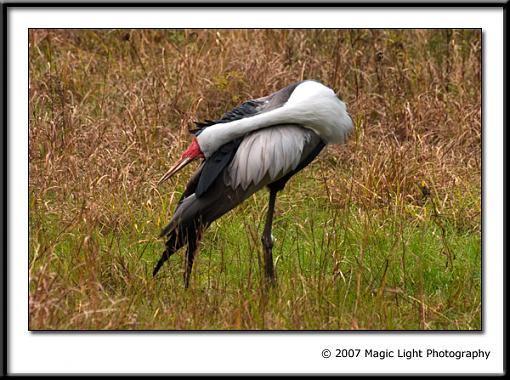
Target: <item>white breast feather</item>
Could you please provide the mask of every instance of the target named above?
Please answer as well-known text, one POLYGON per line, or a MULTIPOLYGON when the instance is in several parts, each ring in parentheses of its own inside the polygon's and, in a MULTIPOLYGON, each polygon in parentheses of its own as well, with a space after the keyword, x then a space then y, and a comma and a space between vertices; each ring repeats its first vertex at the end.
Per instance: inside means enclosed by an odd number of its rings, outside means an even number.
POLYGON ((227 184, 234 188, 242 186, 243 190, 247 189, 251 184, 259 184, 268 174, 270 182, 280 178, 297 167, 301 161, 304 145, 309 142, 309 133, 302 128, 294 126, 278 126, 259 130, 251 134, 244 138, 228 168, 225 179, 227 184))

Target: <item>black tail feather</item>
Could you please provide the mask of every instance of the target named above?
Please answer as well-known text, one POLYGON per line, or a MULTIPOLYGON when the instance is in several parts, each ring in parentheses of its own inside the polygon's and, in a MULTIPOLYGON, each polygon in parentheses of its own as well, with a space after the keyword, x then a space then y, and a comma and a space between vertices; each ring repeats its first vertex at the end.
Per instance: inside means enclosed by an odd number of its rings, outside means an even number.
POLYGON ((153 277, 155 277, 164 263, 168 258, 165 254, 166 254, 166 250, 156 265, 153 271, 153 277))
POLYGON ((185 284, 186 288, 189 281, 189 276, 191 272, 194 257, 197 250, 199 241, 206 226, 198 222, 185 225, 181 225, 171 231, 163 231, 161 236, 168 235, 168 239, 166 242, 166 248, 156 265, 153 271, 153 278, 157 274, 165 262, 187 242, 188 246, 186 256, 185 284))
MULTIPOLYGON (((175 230, 171 232, 169 238, 166 243, 166 248, 158 262, 155 267, 153 271, 153 277, 156 275, 162 266, 169 258, 172 255, 180 248, 181 248, 184 243, 182 237, 178 232, 179 229, 175 229, 175 230)), ((162 234, 163 237, 166 234, 162 234)))
POLYGON ((188 236, 188 245, 186 253, 186 266, 184 274, 184 284, 185 288, 189 288, 189 281, 191 274, 194 260, 196 252, 197 252, 198 246, 202 232, 201 227, 196 228, 198 229, 190 229, 188 236))

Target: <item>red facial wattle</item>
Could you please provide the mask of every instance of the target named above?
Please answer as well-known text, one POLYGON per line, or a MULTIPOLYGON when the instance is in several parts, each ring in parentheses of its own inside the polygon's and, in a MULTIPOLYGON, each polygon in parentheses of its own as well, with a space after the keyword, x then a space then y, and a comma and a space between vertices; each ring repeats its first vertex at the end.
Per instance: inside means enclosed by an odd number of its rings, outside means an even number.
POLYGON ((192 142, 188 148, 183 153, 180 158, 161 178, 158 182, 159 184, 168 179, 187 165, 195 159, 198 158, 204 158, 205 156, 200 148, 200 147, 196 138, 193 138, 192 142))
POLYGON ((202 151, 200 147, 196 138, 193 138, 192 142, 186 151, 185 150, 181 156, 181 158, 197 158, 199 157, 204 158, 205 156, 202 151))

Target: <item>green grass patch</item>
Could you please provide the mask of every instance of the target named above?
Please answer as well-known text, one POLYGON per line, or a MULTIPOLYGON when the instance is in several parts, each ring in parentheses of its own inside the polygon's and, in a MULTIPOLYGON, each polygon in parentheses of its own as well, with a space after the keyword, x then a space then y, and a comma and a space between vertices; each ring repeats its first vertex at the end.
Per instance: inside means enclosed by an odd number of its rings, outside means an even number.
MULTIPOLYGON (((71 233, 54 218, 33 214, 32 231, 40 231, 40 235, 32 236, 30 264, 32 271, 31 292, 37 298, 37 279, 48 275, 63 293, 55 302, 52 322, 45 320, 42 326, 32 319, 32 328, 99 329, 114 327, 118 329, 303 329, 326 330, 361 329, 480 329, 480 295, 480 235, 464 233, 445 220, 445 235, 432 219, 403 221, 402 217, 395 218, 390 211, 375 213, 362 211, 354 207, 342 209, 308 193, 313 185, 291 184, 278 197, 273 233, 275 240, 273 252, 277 276, 277 287, 268 289, 264 281, 260 237, 267 205, 267 194, 261 192, 213 224, 202 241, 188 292, 183 287, 183 250, 172 256, 156 278, 152 278, 151 272, 165 245, 155 238, 159 232, 155 224, 146 224, 136 233, 134 228, 103 233, 100 228, 91 229, 84 225, 74 225, 71 233), (447 248, 454 256, 450 261, 447 256, 447 248), (42 234, 48 239, 44 244, 40 238, 42 234)), ((150 220, 154 215, 144 215, 136 220, 150 220)))

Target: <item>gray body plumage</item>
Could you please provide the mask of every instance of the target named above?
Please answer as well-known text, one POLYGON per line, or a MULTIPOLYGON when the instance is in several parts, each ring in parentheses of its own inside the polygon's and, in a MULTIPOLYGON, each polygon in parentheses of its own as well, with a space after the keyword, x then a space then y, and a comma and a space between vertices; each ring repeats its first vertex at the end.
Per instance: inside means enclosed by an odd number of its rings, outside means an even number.
POLYGON ((298 126, 284 125, 264 129, 250 134, 243 139, 236 154, 224 175, 225 184, 235 189, 240 188, 244 191, 253 185, 264 185, 277 180, 297 167, 303 158, 309 152, 305 148, 315 147, 318 143, 314 137, 318 138, 314 132, 298 126))

